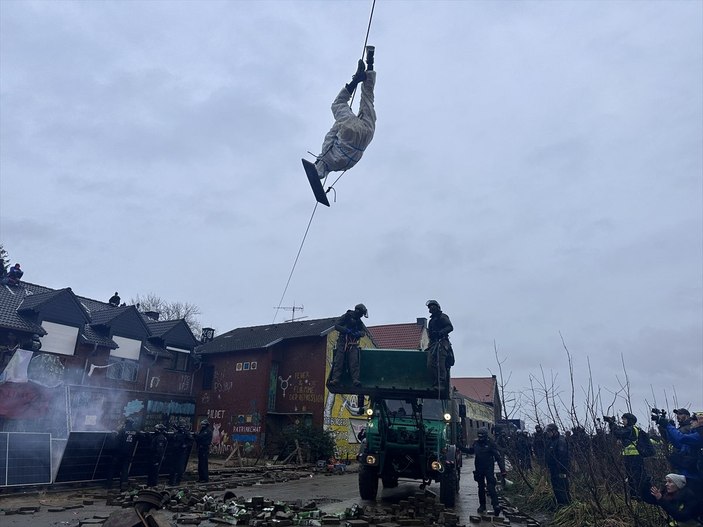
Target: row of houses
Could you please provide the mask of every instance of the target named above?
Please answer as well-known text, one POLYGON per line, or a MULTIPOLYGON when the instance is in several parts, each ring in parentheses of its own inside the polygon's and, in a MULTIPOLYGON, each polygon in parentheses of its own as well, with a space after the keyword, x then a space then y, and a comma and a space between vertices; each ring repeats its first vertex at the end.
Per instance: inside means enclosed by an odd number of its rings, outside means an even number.
MULTIPOLYGON (((58 290, 24 282, 17 286, 0 286, 0 412, 0 432, 48 432, 59 446, 71 433, 115 430, 126 417, 132 417, 140 428, 150 431, 156 423, 192 425, 207 417, 214 426, 213 453, 227 455, 236 444, 272 455, 276 437, 289 425, 320 426, 332 432, 340 455, 353 457, 358 448, 358 433, 365 424, 356 395, 329 394, 325 385, 337 336, 334 317, 238 328, 216 336, 206 329, 197 339, 184 320, 159 320, 159 313, 143 313, 135 306, 117 306, 77 295, 69 288, 58 290)), ((495 377, 453 379, 455 394, 464 399, 467 409, 465 432, 470 440, 479 426, 492 426, 500 416, 500 401, 495 377)), ((395 349, 424 349, 427 343, 427 320, 421 317, 412 323, 369 327, 370 335, 362 339, 362 346, 395 349)))

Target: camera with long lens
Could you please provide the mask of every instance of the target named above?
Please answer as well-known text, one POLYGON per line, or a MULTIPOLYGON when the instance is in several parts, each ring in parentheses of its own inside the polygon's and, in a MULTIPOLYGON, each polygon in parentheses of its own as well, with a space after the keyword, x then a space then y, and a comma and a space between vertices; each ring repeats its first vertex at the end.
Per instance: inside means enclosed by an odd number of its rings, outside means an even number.
POLYGON ((667 415, 666 414, 666 410, 662 409, 652 408, 651 411, 651 420, 654 422, 658 422, 663 419, 666 420, 667 415))
POLYGON ((609 416, 603 415, 603 419, 606 423, 613 424, 614 424, 616 420, 614 416, 609 416))

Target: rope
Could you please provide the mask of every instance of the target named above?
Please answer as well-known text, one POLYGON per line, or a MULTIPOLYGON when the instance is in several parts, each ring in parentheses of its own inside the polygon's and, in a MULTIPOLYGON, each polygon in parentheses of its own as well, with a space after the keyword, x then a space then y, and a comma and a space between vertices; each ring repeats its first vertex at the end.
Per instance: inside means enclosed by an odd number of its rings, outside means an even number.
MULTIPOLYGON (((372 5, 371 11, 367 28, 367 30, 362 51, 361 58, 363 59, 366 48, 367 45, 375 7, 376 0, 373 0, 372 5)), ((342 177, 348 170, 344 170, 334 181, 327 189, 327 194, 342 177)), ((350 102, 350 107, 353 103, 356 92, 356 86, 352 94, 350 102)))
MULTIPOLYGON (((296 256, 290 272, 283 292, 275 312, 272 324, 275 323, 276 317, 281 307, 292 278, 309 231, 319 203, 316 202, 296 256)), ((376 0, 373 0, 372 6, 363 47, 361 57, 363 59, 369 37, 375 6, 376 0)), ((327 189, 326 193, 328 193, 345 173, 348 170, 344 170, 331 185, 327 189)), ((356 91, 356 87, 350 101, 350 106, 353 102, 356 91)), ((326 181, 327 177, 325 177, 325 181, 323 181, 323 186, 326 181)))
POLYGON ((307 226, 299 248, 296 256, 282 295, 281 296, 279 303, 276 309, 272 324, 275 323, 276 317, 280 309, 286 294, 288 288, 292 278, 292 276, 298 262, 304 244, 310 228, 311 224, 316 212, 319 203, 316 201, 314 208, 307 226))

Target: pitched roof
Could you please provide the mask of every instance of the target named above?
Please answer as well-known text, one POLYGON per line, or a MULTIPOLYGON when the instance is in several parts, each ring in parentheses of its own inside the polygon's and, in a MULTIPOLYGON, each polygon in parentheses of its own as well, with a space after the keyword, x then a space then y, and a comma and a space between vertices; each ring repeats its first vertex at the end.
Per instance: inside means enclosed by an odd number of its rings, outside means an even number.
MULTIPOLYGON (((17 286, 0 285, 0 329, 11 330, 46 335, 46 331, 36 321, 36 312, 59 305, 62 310, 67 306, 73 309, 74 323, 81 323, 79 338, 84 342, 115 349, 119 346, 109 336, 105 326, 113 326, 120 318, 122 324, 136 325, 139 331, 160 337, 180 324, 182 320, 157 322, 154 327, 142 319, 135 306, 114 307, 107 303, 75 295, 71 288, 55 289, 23 281, 17 286)), ((148 351, 160 356, 173 354, 152 342, 148 351)), ((188 329, 189 336, 195 341, 188 329)))
POLYGON ((91 311, 91 321, 93 325, 106 325, 123 314, 134 306, 126 306, 120 307, 108 306, 106 309, 91 311))
POLYGON ((211 341, 197 348, 198 353, 207 354, 266 348, 285 340, 289 339, 311 337, 322 337, 329 333, 334 327, 337 317, 331 318, 290 322, 269 325, 239 328, 233 330, 218 336, 211 341))
POLYGON ((43 336, 47 333, 41 326, 33 321, 31 317, 22 315, 18 312, 18 308, 26 298, 36 295, 41 295, 54 290, 22 281, 19 286, 0 285, 0 328, 19 331, 23 332, 36 333, 43 336))
POLYGON ((92 327, 86 323, 81 332, 81 338, 87 343, 106 347, 110 349, 115 349, 119 347, 110 337, 102 332, 97 328, 92 327))
POLYGON ((494 404, 495 393, 497 382, 495 377, 466 377, 462 378, 451 378, 452 384, 457 390, 461 394, 474 400, 485 403, 494 404))
POLYGON ((16 310, 18 311, 34 311, 38 307, 40 307, 63 293, 67 289, 60 289, 58 290, 52 290, 34 293, 24 296, 16 310))
POLYGON ((388 349, 422 349, 421 343, 424 327, 425 325, 417 323, 393 324, 367 327, 373 340, 379 348, 388 349))

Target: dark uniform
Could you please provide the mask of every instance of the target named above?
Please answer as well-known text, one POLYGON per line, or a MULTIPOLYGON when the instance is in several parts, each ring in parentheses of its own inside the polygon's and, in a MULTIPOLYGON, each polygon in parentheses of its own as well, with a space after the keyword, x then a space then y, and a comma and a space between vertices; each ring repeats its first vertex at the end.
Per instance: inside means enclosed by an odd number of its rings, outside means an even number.
POLYGON ((162 424, 157 424, 150 444, 150 461, 147 482, 147 487, 155 487, 158 483, 158 476, 160 467, 166 451, 168 440, 166 434, 166 427, 162 424))
POLYGON ((483 427, 478 429, 478 437, 468 449, 461 449, 466 453, 475 455, 474 459, 475 469, 473 473, 474 479, 478 484, 478 494, 480 506, 477 512, 485 512, 486 508, 486 491, 490 495, 493 508, 496 516, 500 514, 500 510, 496 488, 496 480, 494 472, 496 461, 498 464, 502 475, 504 476, 506 471, 503 457, 496 444, 488 438, 488 432, 487 428, 483 427))
POLYGON ((173 486, 181 484, 182 478, 191 450, 193 441, 192 436, 185 426, 179 425, 176 432, 171 438, 173 445, 173 454, 170 461, 170 467, 169 484, 173 486))
POLYGON ((368 317, 368 313, 366 307, 362 304, 357 304, 353 310, 349 310, 336 321, 335 328, 339 334, 333 354, 333 362, 328 383, 333 386, 338 384, 345 367, 347 367, 351 376, 354 386, 361 386, 359 364, 359 340, 366 332, 366 328, 364 324, 361 320, 362 317, 368 317))
POLYGON ((533 450, 536 462, 543 467, 545 460, 545 436, 544 432, 538 423, 535 427, 535 431, 533 437, 533 450))
POLYGON ((516 439, 517 460, 519 467, 523 470, 531 470, 532 466, 531 462, 532 446, 530 438, 527 431, 521 431, 516 439))
POLYGON ((200 430, 194 435, 195 442, 197 446, 198 460, 198 482, 209 482, 209 451, 213 436, 213 431, 207 419, 202 420, 200 430))
POLYGON ((108 447, 112 454, 112 458, 107 480, 107 488, 111 489, 114 476, 119 474, 120 484, 120 492, 126 489, 130 465, 137 441, 137 431, 134 430, 134 424, 132 419, 128 418, 120 429, 114 434, 108 437, 109 445, 108 447))
POLYGON ((550 478, 557 505, 568 505, 571 500, 568 480, 570 461, 568 446, 565 439, 560 434, 556 425, 552 423, 547 426, 546 431, 547 441, 545 447, 545 462, 550 473, 550 478))
POLYGON ((433 381, 433 386, 442 385, 446 385, 449 374, 449 368, 454 365, 454 354, 448 336, 453 330, 453 326, 448 316, 442 312, 439 303, 435 300, 429 300, 426 304, 431 314, 428 326, 429 345, 427 351, 427 367, 433 381))

